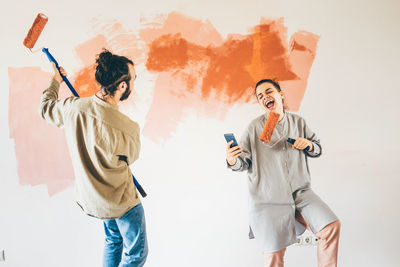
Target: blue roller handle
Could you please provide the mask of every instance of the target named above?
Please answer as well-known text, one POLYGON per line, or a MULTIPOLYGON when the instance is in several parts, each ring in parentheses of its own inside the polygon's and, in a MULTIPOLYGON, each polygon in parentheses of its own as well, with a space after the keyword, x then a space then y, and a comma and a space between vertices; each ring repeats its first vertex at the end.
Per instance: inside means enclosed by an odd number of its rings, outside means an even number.
MULTIPOLYGON (((54 62, 60 74, 64 81, 67 85, 75 97, 79 97, 78 93, 77 93, 72 85, 69 81, 66 76, 62 75, 60 71, 60 68, 57 61, 56 60, 51 54, 48 50, 48 48, 44 48, 43 47, 42 52, 44 52, 48 58, 50 62, 54 62)), ((143 198, 147 196, 147 195, 143 188, 142 187, 136 179, 132 173, 133 180, 136 187, 143 198)))
POLYGON ((144 198, 148 195, 147 194, 142 187, 138 182, 132 173, 133 180, 136 187, 143 198, 144 198))
MULTIPOLYGON (((294 144, 296 140, 291 138, 288 138, 287 141, 288 142, 292 144, 293 145, 294 144)), ((308 146, 303 150, 308 151, 309 151, 310 147, 311 146, 308 146)))
POLYGON ((57 61, 55 59, 50 53, 48 50, 48 48, 43 48, 42 50, 47 56, 50 62, 54 62, 58 70, 59 71, 62 78, 69 88, 75 97, 79 97, 78 93, 75 90, 72 85, 69 81, 66 76, 62 75, 60 71, 60 68, 57 61))

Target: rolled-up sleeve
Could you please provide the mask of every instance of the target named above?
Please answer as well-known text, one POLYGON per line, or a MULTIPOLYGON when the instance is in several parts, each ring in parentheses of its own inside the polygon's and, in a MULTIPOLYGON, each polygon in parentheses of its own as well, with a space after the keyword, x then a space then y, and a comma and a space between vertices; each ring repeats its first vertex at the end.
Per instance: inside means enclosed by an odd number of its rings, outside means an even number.
POLYGON ((313 157, 314 158, 319 157, 322 153, 322 148, 320 142, 320 140, 316 135, 307 125, 304 120, 304 130, 305 138, 312 142, 313 144, 313 149, 311 152, 307 151, 305 152, 309 157, 313 157))
POLYGON ((137 126, 137 130, 132 134, 129 147, 129 151, 127 151, 128 159, 128 165, 132 164, 132 163, 138 159, 141 146, 141 144, 139 134, 140 130, 138 124, 137 126))
POLYGON ((239 143, 243 150, 241 154, 237 157, 237 162, 233 165, 229 165, 227 161, 227 167, 231 169, 233 170, 231 171, 243 171, 247 170, 252 167, 251 166, 252 159, 251 158, 251 149, 250 138, 248 133, 248 129, 242 136, 239 143))
POLYGON ((116 149, 114 153, 116 155, 121 159, 123 159, 129 166, 133 163, 138 159, 141 146, 140 137, 140 129, 138 123, 133 123, 130 131, 126 132, 119 132, 119 136, 115 139, 116 145, 116 149))

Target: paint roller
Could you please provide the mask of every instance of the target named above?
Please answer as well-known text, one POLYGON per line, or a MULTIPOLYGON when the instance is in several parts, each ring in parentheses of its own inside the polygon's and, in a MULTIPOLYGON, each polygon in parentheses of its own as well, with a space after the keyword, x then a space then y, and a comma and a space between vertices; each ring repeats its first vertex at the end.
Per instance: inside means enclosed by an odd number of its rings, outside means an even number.
MULTIPOLYGON (((260 136, 260 140, 264 142, 269 143, 271 140, 272 135, 280 116, 279 114, 274 112, 270 112, 267 119, 262 132, 260 136)), ((291 138, 288 138, 287 141, 293 145, 294 144, 296 140, 291 138)), ((308 146, 303 150, 308 151, 310 148, 310 146, 308 146)))
MULTIPOLYGON (((32 51, 32 49, 37 41, 45 26, 47 24, 48 18, 47 16, 41 13, 39 13, 36 18, 26 37, 25 38, 23 43, 25 47, 29 48, 32 53, 36 52, 37 51, 32 51)), ((69 88, 75 97, 79 97, 79 96, 67 78, 67 77, 61 74, 59 64, 51 54, 48 49, 49 48, 42 48, 41 50, 45 53, 48 58, 50 62, 54 62, 62 78, 69 88)))
POLYGON ((36 18, 27 35, 25 38, 23 43, 25 47, 29 48, 31 50, 34 46, 45 26, 48 20, 48 17, 41 13, 39 13, 36 18))
POLYGON ((268 116, 262 132, 260 136, 260 140, 264 142, 269 143, 271 140, 272 135, 276 125, 278 121, 280 116, 279 114, 274 112, 270 112, 268 116))
MULTIPOLYGON (((37 51, 31 51, 37 41, 45 26, 48 20, 47 16, 41 13, 39 13, 36 18, 28 33, 23 42, 24 46, 28 48, 32 53, 37 51)), ((62 78, 69 88, 75 97, 80 97, 76 91, 72 85, 67 78, 67 77, 61 74, 59 65, 55 58, 51 54, 48 49, 43 47, 41 50, 45 53, 50 62, 54 62, 62 78)), ((147 195, 146 193, 132 173, 133 180, 135 185, 142 197, 146 197, 147 195)))

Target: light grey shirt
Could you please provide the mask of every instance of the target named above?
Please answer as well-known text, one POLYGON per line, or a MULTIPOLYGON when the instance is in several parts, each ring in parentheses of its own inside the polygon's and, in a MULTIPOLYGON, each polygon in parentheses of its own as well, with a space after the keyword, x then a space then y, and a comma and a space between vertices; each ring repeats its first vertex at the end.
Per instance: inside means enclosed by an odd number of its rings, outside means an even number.
POLYGON ((250 123, 242 136, 239 143, 244 150, 237 159, 236 164, 228 167, 235 171, 247 171, 248 175, 250 226, 250 238, 260 239, 265 251, 275 251, 294 243, 296 236, 294 216, 296 205, 294 194, 298 189, 308 189, 310 185, 310 174, 308 164, 308 157, 318 157, 322 154, 320 142, 316 135, 307 125, 303 118, 293 113, 285 112, 284 117, 278 122, 271 138, 270 144, 258 140, 267 118, 267 114, 260 115, 250 123), (296 139, 301 136, 313 142, 313 149, 310 153, 291 148, 291 144, 287 142, 288 138, 296 139))

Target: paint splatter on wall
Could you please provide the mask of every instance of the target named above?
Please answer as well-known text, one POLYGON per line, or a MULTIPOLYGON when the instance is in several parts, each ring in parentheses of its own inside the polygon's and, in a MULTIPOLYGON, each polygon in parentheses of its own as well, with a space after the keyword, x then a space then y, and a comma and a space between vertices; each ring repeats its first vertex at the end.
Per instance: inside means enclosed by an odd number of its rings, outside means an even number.
MULTIPOLYGON (((95 67, 93 54, 105 47, 118 54, 124 55, 134 59, 136 65, 144 64, 148 71, 157 74, 152 103, 142 133, 156 143, 166 142, 179 124, 185 112, 192 110, 222 120, 232 104, 248 103, 253 101, 253 85, 262 78, 273 78, 280 82, 286 97, 288 109, 297 112, 306 89, 307 81, 316 52, 318 36, 305 31, 299 31, 292 35, 289 41, 283 19, 273 20, 264 19, 246 35, 232 34, 224 39, 210 22, 197 20, 178 13, 172 13, 152 21, 142 18, 140 30, 133 32, 116 21, 111 23, 94 22, 93 32, 98 32, 97 36, 76 47, 75 51, 82 62, 84 66, 72 76, 74 87, 82 97, 93 95, 99 88, 94 78, 95 67)), ((21 68, 9 69, 10 87, 10 115, 9 119, 10 135, 15 141, 19 177, 21 184, 47 184, 50 194, 54 194, 71 184, 73 177, 71 164, 62 131, 47 125, 37 116, 37 102, 31 100, 38 98, 38 88, 45 89, 50 76, 34 68, 21 68), (31 82, 24 82, 18 77, 29 77, 31 82), (30 122, 22 126, 21 121, 30 122), (44 153, 37 154, 40 148, 44 153), (41 133, 46 132, 44 139, 41 133), (57 146, 57 150, 49 149, 57 146), (25 108, 19 109, 22 104, 25 108)))

